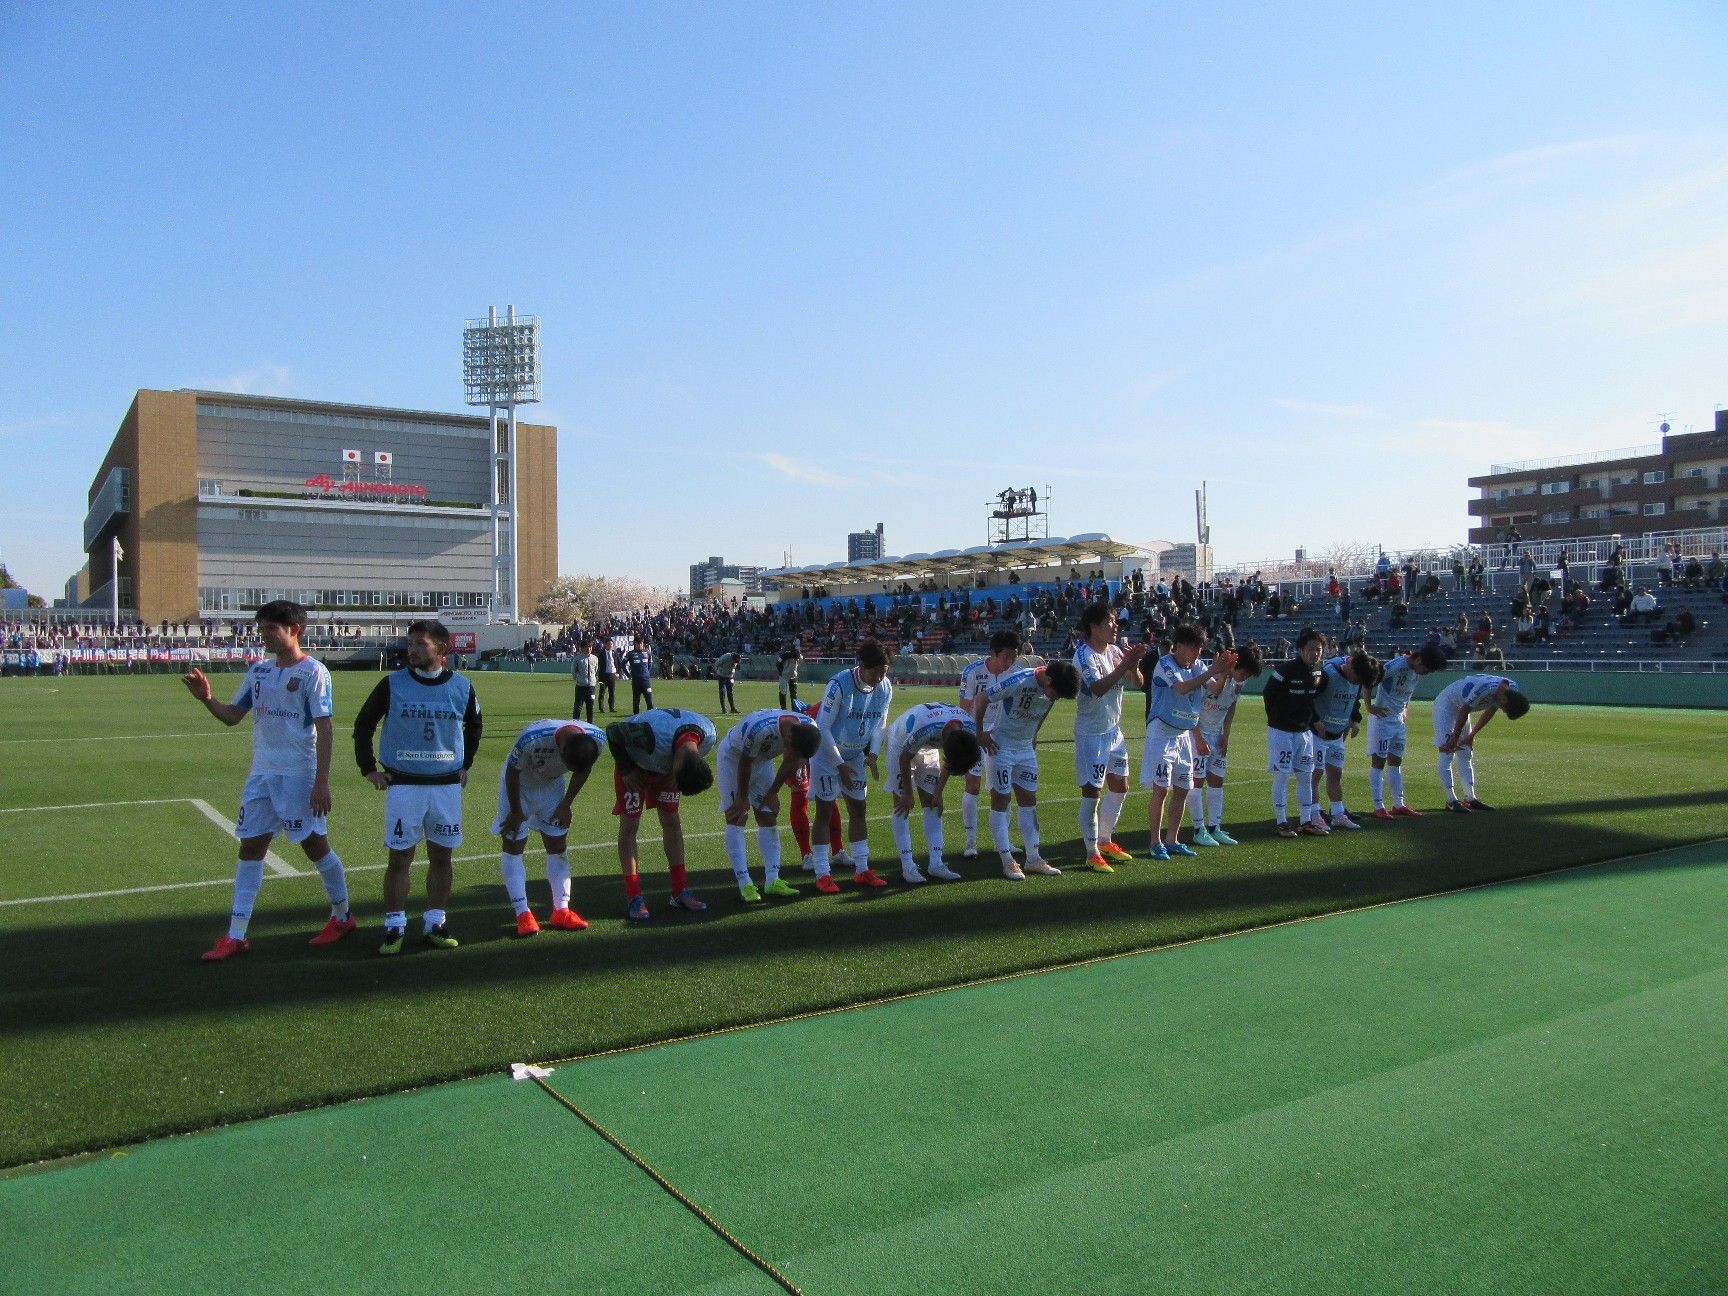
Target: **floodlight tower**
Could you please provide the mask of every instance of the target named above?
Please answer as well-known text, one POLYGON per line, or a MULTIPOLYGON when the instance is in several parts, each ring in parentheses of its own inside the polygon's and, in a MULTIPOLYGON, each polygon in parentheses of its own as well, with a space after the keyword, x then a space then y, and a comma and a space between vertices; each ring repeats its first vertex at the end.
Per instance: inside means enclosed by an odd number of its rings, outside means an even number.
POLYGON ((516 406, 541 400, 538 316, 518 317, 513 306, 507 306, 504 322, 500 323, 496 307, 490 307, 487 319, 466 321, 463 337, 463 370, 467 405, 487 405, 490 436, 490 507, 492 523, 492 620, 499 620, 508 608, 509 620, 519 620, 517 604, 518 524, 516 466, 516 406))

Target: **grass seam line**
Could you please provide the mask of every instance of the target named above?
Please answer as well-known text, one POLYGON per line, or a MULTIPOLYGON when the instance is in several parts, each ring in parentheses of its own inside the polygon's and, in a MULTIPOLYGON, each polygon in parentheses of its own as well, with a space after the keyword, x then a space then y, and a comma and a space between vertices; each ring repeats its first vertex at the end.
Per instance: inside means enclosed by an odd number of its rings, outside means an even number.
POLYGON ((651 1041, 533 1063, 544 1068, 567 1066, 654 1049, 904 1002, 954 991, 982 987, 1034 976, 1079 969, 1128 958, 1171 951, 1408 904, 1555 877, 1584 869, 1623 864, 1678 850, 1728 843, 1728 835, 1687 843, 1660 847, 1627 855, 1540 870, 1482 882, 1325 912, 1164 944, 1143 946, 1056 964, 1041 965, 950 984, 920 988, 891 995, 651 1041))
POLYGON ((531 1076, 535 1084, 573 1114, 678 1202, 698 1218, 705 1226, 792 1296, 803 1296, 801 1289, 769 1261, 759 1255, 708 1212, 573 1101, 550 1085, 541 1076, 531 1076))

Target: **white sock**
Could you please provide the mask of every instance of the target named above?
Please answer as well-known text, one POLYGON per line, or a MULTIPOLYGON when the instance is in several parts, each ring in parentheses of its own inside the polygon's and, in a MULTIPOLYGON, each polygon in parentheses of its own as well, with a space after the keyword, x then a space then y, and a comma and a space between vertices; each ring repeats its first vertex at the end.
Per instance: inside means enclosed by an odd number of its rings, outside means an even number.
POLYGON ((1116 792, 1106 789, 1101 796, 1099 820, 1099 841, 1112 841, 1115 829, 1119 821, 1127 796, 1126 792, 1116 792))
POLYGON ((765 882, 770 884, 778 879, 781 863, 780 842, 777 825, 758 825, 757 836, 759 849, 764 862, 765 874, 765 882))
POLYGON ((526 896, 526 876, 524 855, 501 852, 501 871, 508 898, 517 916, 529 911, 529 906, 526 896))
POLYGON ((1401 806, 1405 805, 1405 792, 1403 772, 1400 765, 1388 766, 1386 773, 1389 781, 1394 806, 1401 806))
POLYGON ((1466 746, 1459 749, 1458 760, 1463 789, 1463 799, 1468 800, 1475 799, 1476 793, 1473 748, 1466 746))
POLYGON ((331 907, 331 917, 344 920, 349 918, 349 901, 343 864, 336 852, 332 849, 315 864, 331 907))
POLYGON ((1345 813, 1345 806, 1342 800, 1335 800, 1331 802, 1331 814, 1336 817, 1345 813))
POLYGON ((927 846, 929 864, 933 867, 943 863, 944 835, 943 817, 941 812, 933 808, 925 808, 923 814, 923 823, 927 846))
POLYGON ((745 828, 742 826, 727 824, 724 830, 724 847, 737 883, 740 887, 751 882, 748 864, 745 828))
POLYGON ((1206 801, 1205 788, 1203 784, 1202 786, 1191 789, 1187 801, 1187 806, 1193 826, 1197 831, 1203 829, 1206 825, 1206 814, 1205 807, 1206 801))
POLYGON ((1385 768, 1370 766, 1369 778, 1374 805, 1378 809, 1385 808, 1384 793, 1384 784, 1385 768))
POLYGON ((868 839, 860 839, 849 844, 849 854, 852 861, 855 874, 868 871, 870 867, 868 839))
POLYGON ((1088 857, 1096 855, 1099 829, 1099 798, 1082 795, 1079 812, 1081 837, 1088 857))
POLYGON ((407 919, 405 911, 387 911, 384 915, 384 924, 387 930, 402 930, 406 928, 407 919))
POLYGON ((1453 753, 1441 753, 1438 758, 1438 770, 1441 783, 1446 796, 1449 801, 1457 799, 1454 789, 1453 767, 1453 753))
POLYGON ((1272 777, 1272 802, 1275 820, 1280 823, 1285 822, 1287 817, 1288 797, 1288 786, 1291 775, 1275 772, 1272 777))
POLYGON ((567 854, 563 853, 554 854, 548 853, 546 860, 547 877, 554 909, 569 909, 571 888, 570 879, 570 868, 567 854))
POLYGON ((252 913, 262 884, 264 865, 262 860, 253 861, 239 860, 236 867, 229 931, 229 936, 237 941, 245 939, 252 913))
POLYGON ((989 820, 993 845, 999 855, 1005 860, 1012 858, 1009 811, 1005 810, 1000 811, 992 809, 989 814, 989 820))
POLYGON ((1311 778, 1306 772, 1298 772, 1296 776, 1301 822, 1310 822, 1317 814, 1311 778))
POLYGON ((1031 864, 1041 857, 1039 832, 1035 806, 1019 806, 1017 818, 1026 855, 1026 863, 1031 864))
POLYGON ((1209 816, 1208 822, 1210 827, 1215 829, 1221 826, 1224 806, 1224 790, 1223 786, 1208 788, 1209 816))
POLYGON ((898 850, 902 868, 915 867, 909 816, 895 811, 890 820, 891 834, 898 850))
POLYGON ((423 915, 423 930, 428 933, 445 923, 447 916, 443 909, 427 909, 423 915))
POLYGON ((976 849, 979 820, 979 794, 968 792, 962 795, 962 818, 966 836, 966 849, 976 849))
POLYGON ((831 845, 826 843, 818 843, 812 842, 811 859, 814 870, 817 876, 828 876, 831 872, 831 845))

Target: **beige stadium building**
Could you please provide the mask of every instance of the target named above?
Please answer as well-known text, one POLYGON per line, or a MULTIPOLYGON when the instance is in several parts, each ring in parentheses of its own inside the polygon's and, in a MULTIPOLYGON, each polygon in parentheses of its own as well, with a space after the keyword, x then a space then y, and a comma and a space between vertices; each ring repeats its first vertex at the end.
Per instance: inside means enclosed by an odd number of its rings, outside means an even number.
POLYGON ((451 619, 526 618, 557 573, 556 428, 517 423, 513 460, 494 458, 489 418, 190 390, 139 390, 91 486, 84 535, 87 565, 74 580, 83 607, 110 608, 117 578, 120 608, 146 623, 242 618, 271 599, 287 598, 307 605, 317 618, 361 622, 455 612, 451 619))

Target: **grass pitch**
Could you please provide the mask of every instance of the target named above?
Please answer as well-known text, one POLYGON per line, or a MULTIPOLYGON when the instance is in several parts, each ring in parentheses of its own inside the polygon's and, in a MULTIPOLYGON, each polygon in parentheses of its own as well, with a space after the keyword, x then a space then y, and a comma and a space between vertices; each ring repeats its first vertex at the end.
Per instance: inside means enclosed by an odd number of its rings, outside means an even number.
MULTIPOLYGON (((296 846, 277 844, 284 875, 267 874, 247 957, 210 967, 196 959, 224 927, 234 852, 217 821, 230 815, 249 757, 249 729, 223 730, 169 677, 8 681, 0 803, 0 1027, 0 1164, 8 1165, 496 1069, 513 1060, 568 1057, 807 1011, 1708 839, 1721 834, 1728 789, 1721 714, 1540 707, 1516 725, 1498 718, 1480 741, 1481 795, 1501 812, 1462 818, 1433 814, 1320 841, 1271 838, 1259 706, 1249 699, 1236 730, 1226 823, 1244 844, 1189 860, 1009 884, 987 859, 963 867, 966 883, 799 899, 767 907, 738 904, 720 844, 721 813, 712 793, 684 808, 693 884, 713 906, 702 916, 666 913, 664 868, 650 842, 643 863, 654 923, 626 925, 614 854, 609 769, 578 800, 570 837, 576 906, 594 926, 515 942, 488 827, 502 752, 524 722, 568 712, 569 686, 557 676, 478 676, 488 733, 470 788, 450 921, 462 949, 378 959, 381 800, 353 767, 345 728, 372 676, 336 676, 339 714, 332 840, 346 862, 362 933, 329 951, 305 947, 325 914, 321 889, 296 846)), ((1046 854, 1063 866, 1080 863, 1067 707, 1060 709, 1043 746, 1042 824, 1046 854)), ((1424 811, 1439 808, 1425 707, 1412 717, 1411 802, 1424 811)), ((712 711, 711 685, 660 683, 657 701, 712 711)), ((1135 793, 1117 839, 1144 854, 1146 795, 1135 793)), ((872 796, 872 858, 891 862, 886 797, 872 796)), ((1353 808, 1369 805, 1360 743, 1345 781, 1353 808)), ((744 710, 774 703, 769 684, 739 686, 744 710)), ((948 840, 960 842, 957 788, 949 791, 948 840)), ((895 708, 950 692, 901 689, 895 708)), ((529 897, 545 912, 543 874, 529 897)), ((1138 718, 1128 728, 1138 762, 1138 718)))

